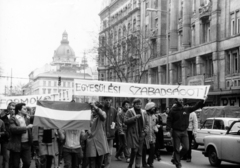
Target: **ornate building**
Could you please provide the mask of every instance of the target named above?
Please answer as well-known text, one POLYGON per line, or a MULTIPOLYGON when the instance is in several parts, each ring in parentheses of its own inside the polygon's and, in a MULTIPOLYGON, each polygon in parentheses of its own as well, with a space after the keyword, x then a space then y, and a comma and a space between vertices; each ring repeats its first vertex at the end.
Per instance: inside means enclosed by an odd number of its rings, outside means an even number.
MULTIPOLYGON (((66 31, 62 34, 62 38, 60 46, 54 51, 53 61, 49 64, 47 64, 43 67, 35 70, 30 73, 29 76, 30 81, 24 88, 25 95, 46 94, 53 94, 62 93, 67 91, 69 94, 74 95, 73 84, 74 86, 74 79, 80 79, 97 80, 96 76, 94 71, 86 65, 82 68, 76 58, 74 50, 70 47, 68 39, 68 35, 66 31), (61 77, 61 84, 62 85, 58 86, 59 77, 61 77)), ((78 102, 84 102, 95 98, 79 96, 75 95, 78 102)), ((87 63, 85 60, 85 64, 87 63)))
MULTIPOLYGON (((240 106, 240 58, 239 54, 240 50, 240 1, 236 0, 145 0, 139 1, 140 21, 140 30, 149 40, 153 45, 152 50, 158 53, 156 57, 152 57, 148 63, 147 68, 146 79, 148 84, 199 85, 211 85, 207 103, 211 106, 214 105, 225 105, 240 106)), ((117 0, 115 0, 104 10, 100 14, 101 21, 104 23, 103 13, 111 10, 116 11, 122 6, 115 7, 111 4, 121 3, 117 0)), ((165 99, 154 100, 163 108, 172 104, 172 99, 168 105, 165 99)), ((99 78, 105 80, 109 80, 105 73, 99 78)), ((99 67, 99 76, 103 72, 101 68, 106 66, 99 67)), ((191 104, 191 99, 187 101, 191 104)), ((129 1, 130 4, 135 1, 129 1)), ((104 30, 108 30, 107 26, 104 30)))

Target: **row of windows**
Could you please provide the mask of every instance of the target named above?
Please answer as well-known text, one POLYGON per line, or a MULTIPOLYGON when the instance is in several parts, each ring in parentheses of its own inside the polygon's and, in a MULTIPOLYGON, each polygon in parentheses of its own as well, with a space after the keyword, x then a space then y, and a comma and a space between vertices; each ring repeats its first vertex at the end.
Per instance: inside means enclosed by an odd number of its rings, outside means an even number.
POLYGON ((51 89, 43 88, 42 91, 43 94, 55 94, 59 92, 66 91, 66 89, 51 89))
MULTIPOLYGON (((52 86, 57 87, 58 85, 58 81, 43 81, 43 86, 47 86, 51 87, 52 86)), ((74 87, 74 83, 72 82, 61 81, 61 85, 59 86, 66 87, 70 87, 68 88, 73 87, 74 87)))

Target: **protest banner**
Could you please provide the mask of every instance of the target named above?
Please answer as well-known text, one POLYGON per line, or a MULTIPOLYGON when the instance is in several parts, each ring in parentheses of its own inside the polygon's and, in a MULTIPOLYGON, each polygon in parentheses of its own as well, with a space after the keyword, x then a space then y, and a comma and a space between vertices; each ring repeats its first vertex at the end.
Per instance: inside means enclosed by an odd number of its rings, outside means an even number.
POLYGON ((35 114, 34 121, 33 125, 43 127, 47 129, 49 128, 53 129, 74 130, 89 130, 90 128, 91 114, 91 108, 89 104, 87 103, 77 103, 57 101, 37 101, 36 111, 35 114))
POLYGON ((45 95, 41 94, 43 95, 35 95, 19 96, 0 96, 0 109, 6 109, 8 104, 11 102, 20 103, 24 103, 28 106, 31 107, 35 107, 36 105, 38 100, 56 100, 55 96, 57 95, 51 94, 43 94, 45 95))
POLYGON ((129 83, 111 82, 103 81, 85 80, 81 80, 78 79, 74 80, 74 91, 75 95, 96 96, 120 97, 149 98, 176 98, 199 99, 206 99, 207 96, 209 91, 209 85, 195 86, 173 85, 159 85, 145 84, 129 83))

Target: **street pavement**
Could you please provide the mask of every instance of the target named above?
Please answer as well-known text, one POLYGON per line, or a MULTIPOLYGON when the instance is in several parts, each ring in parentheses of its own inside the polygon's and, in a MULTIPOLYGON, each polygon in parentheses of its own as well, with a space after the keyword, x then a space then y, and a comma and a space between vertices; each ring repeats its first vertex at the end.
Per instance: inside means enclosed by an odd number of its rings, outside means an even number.
MULTIPOLYGON (((207 157, 203 156, 202 151, 203 151, 203 147, 199 147, 199 149, 197 150, 193 150, 192 153, 192 161, 189 163, 185 162, 187 161, 182 161, 182 168, 213 168, 210 164, 207 157)), ((169 153, 164 150, 162 150, 161 155, 162 160, 161 161, 157 161, 155 160, 153 165, 154 165, 155 168, 175 168, 175 164, 174 166, 171 162, 171 153, 169 153)), ((113 154, 111 168, 127 168, 128 165, 129 164, 124 161, 126 160, 121 161, 117 161, 113 154)), ((239 165, 226 162, 222 162, 219 168, 239 168, 239 165)), ((32 161, 31 168, 35 168, 35 164, 34 161, 32 161)), ((62 163, 61 168, 63 168, 63 164, 62 163)), ((114 154, 116 153, 114 152, 113 152, 114 154)))

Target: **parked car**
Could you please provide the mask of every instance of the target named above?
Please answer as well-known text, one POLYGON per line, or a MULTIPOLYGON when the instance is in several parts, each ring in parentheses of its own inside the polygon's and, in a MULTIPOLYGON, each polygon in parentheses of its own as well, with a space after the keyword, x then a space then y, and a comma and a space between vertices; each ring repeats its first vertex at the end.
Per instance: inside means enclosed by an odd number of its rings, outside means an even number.
POLYGON ((215 136, 217 135, 207 136, 204 139, 205 152, 202 152, 205 157, 208 157, 209 161, 212 166, 218 166, 222 163, 220 162, 223 161, 240 164, 240 118, 238 121, 234 121, 228 129, 226 133, 221 135, 215 136))
POLYGON ((214 118, 207 118, 203 124, 200 129, 197 130, 197 134, 195 138, 195 142, 192 143, 195 143, 193 148, 195 149, 200 145, 204 145, 204 139, 206 136, 213 135, 222 135, 226 133, 227 131, 227 130, 232 123, 233 121, 237 121, 239 119, 237 118, 231 118, 218 117, 214 118))

